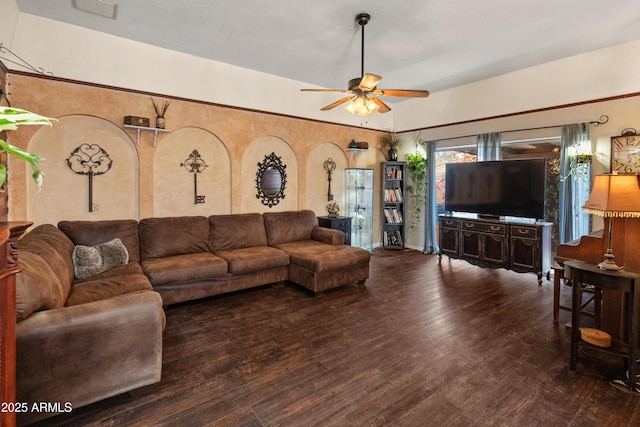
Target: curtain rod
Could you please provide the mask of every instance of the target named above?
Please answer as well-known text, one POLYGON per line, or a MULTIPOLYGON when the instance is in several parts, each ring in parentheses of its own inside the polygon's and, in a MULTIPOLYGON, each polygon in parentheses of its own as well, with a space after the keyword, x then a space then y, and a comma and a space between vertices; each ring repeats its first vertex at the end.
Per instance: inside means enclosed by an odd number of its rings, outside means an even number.
MULTIPOLYGON (((556 125, 554 126, 549 126, 529 128, 523 129, 510 130, 499 132, 502 133, 506 133, 527 131, 536 130, 558 128, 563 126, 561 125, 556 125)), ((588 122, 596 127, 597 127, 608 122, 610 118, 606 115, 602 115, 598 120, 588 122)), ((435 141, 444 141, 456 139, 460 139, 472 137, 479 134, 471 134, 467 135, 447 138, 438 139, 435 141)), ((420 139, 418 141, 419 144, 426 144, 428 141, 420 139)))

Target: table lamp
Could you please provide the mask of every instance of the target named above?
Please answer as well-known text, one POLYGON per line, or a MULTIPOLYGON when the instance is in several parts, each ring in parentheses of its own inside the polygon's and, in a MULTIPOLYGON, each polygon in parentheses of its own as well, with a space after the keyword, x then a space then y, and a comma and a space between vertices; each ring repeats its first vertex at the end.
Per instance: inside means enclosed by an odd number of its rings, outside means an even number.
POLYGON ((583 212, 604 217, 610 218, 608 234, 608 248, 604 256, 604 260, 597 266, 604 270, 611 270, 616 271, 622 268, 615 263, 612 245, 612 227, 614 218, 640 218, 640 175, 616 174, 609 174, 599 175, 595 177, 594 184, 589 197, 582 209, 583 212))

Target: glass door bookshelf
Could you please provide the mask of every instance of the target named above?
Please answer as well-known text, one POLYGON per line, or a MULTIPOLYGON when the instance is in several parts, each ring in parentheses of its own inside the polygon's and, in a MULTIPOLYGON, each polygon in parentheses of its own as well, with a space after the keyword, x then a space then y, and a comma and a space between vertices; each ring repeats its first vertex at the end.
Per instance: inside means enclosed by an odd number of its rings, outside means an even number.
POLYGON ((373 229, 373 169, 347 168, 345 172, 345 212, 346 216, 351 217, 351 225, 352 229, 351 240, 351 245, 372 251, 373 229))

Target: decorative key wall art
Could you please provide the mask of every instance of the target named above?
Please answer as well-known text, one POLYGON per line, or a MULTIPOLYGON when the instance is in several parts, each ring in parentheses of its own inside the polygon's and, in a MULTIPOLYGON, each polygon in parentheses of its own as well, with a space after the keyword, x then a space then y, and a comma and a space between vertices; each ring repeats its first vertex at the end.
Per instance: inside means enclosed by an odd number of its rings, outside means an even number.
POLYGON ((202 171, 208 167, 207 163, 202 158, 197 150, 194 149, 187 159, 179 165, 185 168, 189 173, 193 173, 194 185, 194 204, 200 204, 205 203, 205 195, 198 195, 197 184, 197 177, 202 171))
POLYGON ((328 175, 328 187, 327 200, 331 202, 334 198, 334 197, 331 191, 331 186, 332 174, 335 169, 336 169, 336 165, 335 161, 332 160, 332 158, 328 158, 323 164, 323 166, 328 175))
POLYGON ((83 143, 72 151, 71 155, 66 159, 68 167, 75 173, 88 176, 88 187, 89 197, 88 208, 89 212, 93 212, 93 177, 104 174, 110 170, 113 162, 106 151, 97 144, 93 144, 83 143))

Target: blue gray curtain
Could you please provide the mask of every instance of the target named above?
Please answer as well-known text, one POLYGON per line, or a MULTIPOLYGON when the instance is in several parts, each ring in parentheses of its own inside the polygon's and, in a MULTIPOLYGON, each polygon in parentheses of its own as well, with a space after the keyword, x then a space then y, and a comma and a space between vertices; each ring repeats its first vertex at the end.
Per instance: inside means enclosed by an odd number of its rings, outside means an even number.
POLYGON ((426 155, 428 160, 427 167, 426 203, 425 216, 425 240, 424 253, 438 253, 439 249, 436 230, 438 220, 437 209, 436 186, 436 151, 437 141, 428 141, 426 144, 426 155))
POLYGON ((501 160, 501 134, 498 132, 481 134, 477 135, 477 161, 501 160))
POLYGON ((590 164, 580 166, 582 170, 580 174, 575 173, 571 168, 572 156, 581 153, 591 153, 589 123, 562 125, 560 163, 559 240, 562 244, 576 239, 581 236, 589 233, 589 215, 582 212, 582 207, 589 196, 591 169, 590 164))

